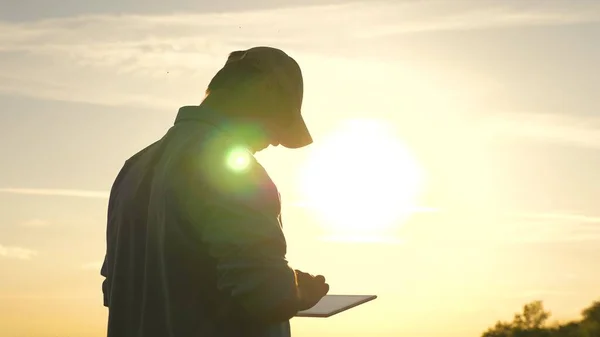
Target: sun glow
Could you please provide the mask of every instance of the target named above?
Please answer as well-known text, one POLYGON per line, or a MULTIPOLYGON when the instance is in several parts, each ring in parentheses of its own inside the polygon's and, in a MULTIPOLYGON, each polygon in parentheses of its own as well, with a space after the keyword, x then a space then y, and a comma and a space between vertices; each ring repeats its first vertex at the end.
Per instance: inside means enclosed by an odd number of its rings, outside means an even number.
POLYGON ((302 173, 302 187, 307 203, 323 221, 332 236, 376 236, 399 224, 414 212, 423 177, 422 170, 408 149, 384 122, 371 120, 350 120, 343 124, 326 138, 313 150, 302 173))

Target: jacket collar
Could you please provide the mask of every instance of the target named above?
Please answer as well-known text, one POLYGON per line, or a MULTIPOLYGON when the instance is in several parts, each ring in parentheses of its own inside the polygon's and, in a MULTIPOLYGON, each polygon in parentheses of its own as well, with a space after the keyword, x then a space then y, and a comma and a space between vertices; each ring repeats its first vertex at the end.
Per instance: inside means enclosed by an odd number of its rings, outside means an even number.
POLYGON ((204 106, 182 106, 179 110, 174 123, 176 125, 188 121, 203 122, 212 125, 221 131, 227 133, 230 137, 238 142, 248 145, 247 140, 252 139, 261 133, 259 129, 248 124, 237 122, 220 114, 216 111, 204 106))
POLYGON ((202 121, 220 124, 224 124, 225 118, 221 116, 214 111, 202 106, 182 106, 179 110, 175 120, 175 124, 186 121, 202 121))

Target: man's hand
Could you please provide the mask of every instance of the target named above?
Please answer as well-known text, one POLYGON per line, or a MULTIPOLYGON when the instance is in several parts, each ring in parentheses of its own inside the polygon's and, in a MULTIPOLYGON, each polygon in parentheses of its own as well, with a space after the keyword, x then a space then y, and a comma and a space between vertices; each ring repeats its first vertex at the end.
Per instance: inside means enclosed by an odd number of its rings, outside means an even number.
POLYGON ((297 270, 296 271, 300 300, 299 311, 310 309, 318 303, 329 291, 329 285, 325 281, 325 277, 321 275, 313 276, 313 275, 297 270))

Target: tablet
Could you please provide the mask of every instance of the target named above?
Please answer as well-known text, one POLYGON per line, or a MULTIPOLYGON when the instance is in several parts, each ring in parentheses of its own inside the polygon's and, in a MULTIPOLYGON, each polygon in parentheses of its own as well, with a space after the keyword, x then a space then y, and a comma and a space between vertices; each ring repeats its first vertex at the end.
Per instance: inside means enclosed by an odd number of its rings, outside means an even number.
POLYGON ((373 300, 378 297, 375 295, 326 295, 314 306, 311 308, 297 313, 295 317, 319 317, 326 318, 373 300))

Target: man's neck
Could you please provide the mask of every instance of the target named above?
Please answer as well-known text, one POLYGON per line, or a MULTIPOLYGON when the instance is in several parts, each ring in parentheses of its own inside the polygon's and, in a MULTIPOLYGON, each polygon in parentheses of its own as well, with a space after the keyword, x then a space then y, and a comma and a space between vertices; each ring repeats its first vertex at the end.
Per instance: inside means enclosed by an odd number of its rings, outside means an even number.
POLYGON ((206 113, 208 118, 215 122, 216 126, 222 129, 229 134, 244 146, 253 152, 266 147, 261 145, 269 142, 264 139, 266 136, 260 123, 253 121, 249 118, 241 118, 242 114, 236 108, 229 104, 217 104, 206 99, 199 106, 200 113, 206 113))

